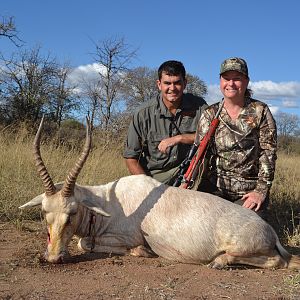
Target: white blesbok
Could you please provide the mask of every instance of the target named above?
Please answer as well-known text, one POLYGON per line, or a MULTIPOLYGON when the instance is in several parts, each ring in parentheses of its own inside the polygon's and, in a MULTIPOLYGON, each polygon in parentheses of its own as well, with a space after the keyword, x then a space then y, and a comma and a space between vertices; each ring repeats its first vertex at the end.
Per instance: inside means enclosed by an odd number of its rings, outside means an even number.
POLYGON ((266 268, 300 268, 300 258, 287 252, 280 243, 278 237, 272 227, 252 211, 210 194, 167 186, 145 175, 137 175, 125 177, 105 185, 97 186, 81 186, 75 183, 78 176, 89 154, 91 143, 91 135, 88 121, 86 140, 83 151, 75 166, 71 171, 64 183, 54 185, 43 161, 40 152, 40 142, 43 119, 34 140, 34 155, 38 171, 42 179, 45 188, 45 192, 19 208, 24 208, 41 205, 48 225, 48 245, 45 257, 49 262, 57 263, 63 262, 67 254, 67 247, 73 235, 80 236, 79 247, 86 251, 122 254, 129 253, 136 256, 151 256, 155 253, 164 258, 184 263, 207 264, 215 268, 221 268, 227 265, 238 264, 243 264, 266 268))

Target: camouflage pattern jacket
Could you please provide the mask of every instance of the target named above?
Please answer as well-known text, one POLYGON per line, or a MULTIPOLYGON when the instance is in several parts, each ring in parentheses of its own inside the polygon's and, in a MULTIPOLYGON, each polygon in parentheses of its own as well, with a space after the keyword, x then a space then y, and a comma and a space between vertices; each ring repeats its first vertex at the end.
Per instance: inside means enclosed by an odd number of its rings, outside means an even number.
MULTIPOLYGON (((235 201, 241 198, 244 194, 253 190, 267 196, 274 178, 277 144, 277 138, 276 125, 272 115, 267 105, 260 101, 249 98, 245 98, 245 105, 237 119, 234 122, 227 113, 226 109, 223 107, 219 117, 220 123, 211 142, 210 147, 208 151, 209 165, 205 175, 210 185, 213 186, 219 195, 231 201, 235 201)), ((201 140, 207 131, 210 123, 219 107, 219 102, 210 106, 204 111, 198 124, 196 139, 197 144, 201 140)))

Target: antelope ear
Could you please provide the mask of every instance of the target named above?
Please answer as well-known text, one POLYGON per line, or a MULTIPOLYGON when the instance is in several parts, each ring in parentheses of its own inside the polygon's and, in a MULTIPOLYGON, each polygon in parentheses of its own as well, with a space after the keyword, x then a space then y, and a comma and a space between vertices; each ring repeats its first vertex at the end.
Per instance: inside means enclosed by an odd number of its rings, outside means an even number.
POLYGON ((30 201, 26 203, 19 207, 19 209, 23 209, 37 206, 42 204, 42 200, 44 199, 44 194, 40 194, 42 195, 39 195, 34 198, 30 201))
POLYGON ((109 214, 102 209, 99 205, 99 204, 89 200, 90 199, 84 199, 86 200, 82 200, 81 203, 84 206, 97 213, 107 217, 110 217, 110 214, 109 214))

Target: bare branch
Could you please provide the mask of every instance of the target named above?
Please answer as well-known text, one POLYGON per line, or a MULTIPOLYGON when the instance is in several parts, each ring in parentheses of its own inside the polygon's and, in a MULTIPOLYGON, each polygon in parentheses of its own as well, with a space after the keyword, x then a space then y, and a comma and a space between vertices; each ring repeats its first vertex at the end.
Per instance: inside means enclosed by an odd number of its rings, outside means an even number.
POLYGON ((207 87, 205 83, 197 76, 191 75, 192 74, 187 74, 187 82, 186 91, 187 93, 191 93, 198 96, 202 97, 206 95, 207 93, 207 87))
POLYGON ((296 134, 300 127, 300 117, 294 114, 290 114, 282 112, 279 112, 275 117, 277 126, 278 134, 278 135, 286 137, 289 136, 296 134))
POLYGON ((59 125, 63 117, 74 108, 75 102, 75 98, 73 98, 73 88, 67 84, 67 77, 70 69, 66 66, 60 66, 55 59, 47 55, 41 55, 41 49, 38 47, 30 50, 23 50, 12 56, 8 61, 0 54, 0 68, 1 98, 0 109, 6 123, 27 121, 34 123, 40 118, 42 113, 48 113, 55 122, 59 125))
POLYGON ((126 100, 127 108, 129 111, 133 111, 137 106, 151 99, 157 95, 159 91, 158 90, 156 83, 158 77, 156 71, 145 67, 138 67, 126 73, 123 79, 122 90, 123 95, 126 100))
POLYGON ((136 55, 136 50, 131 50, 131 47, 125 43, 124 38, 111 38, 102 41, 96 44, 95 42, 96 51, 93 56, 94 56, 95 62, 105 69, 99 73, 99 77, 102 88, 102 93, 101 97, 100 110, 103 121, 103 126, 106 130, 111 118, 112 109, 113 105, 117 102, 121 94, 122 78, 125 72, 129 70, 129 65, 130 63, 136 55))
POLYGON ((0 22, 0 36, 7 37, 15 46, 20 47, 22 46, 23 42, 18 36, 18 32, 16 29, 15 22, 13 17, 2 17, 2 22, 0 22))

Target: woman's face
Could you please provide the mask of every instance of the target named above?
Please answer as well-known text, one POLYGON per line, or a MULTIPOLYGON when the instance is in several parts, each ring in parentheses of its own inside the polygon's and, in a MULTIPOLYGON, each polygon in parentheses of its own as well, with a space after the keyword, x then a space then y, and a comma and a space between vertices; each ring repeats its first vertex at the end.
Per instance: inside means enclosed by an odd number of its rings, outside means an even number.
POLYGON ((243 74, 237 71, 228 71, 224 73, 223 73, 220 78, 220 89, 224 97, 224 98, 233 99, 239 99, 243 98, 249 82, 249 78, 248 78, 243 74))

